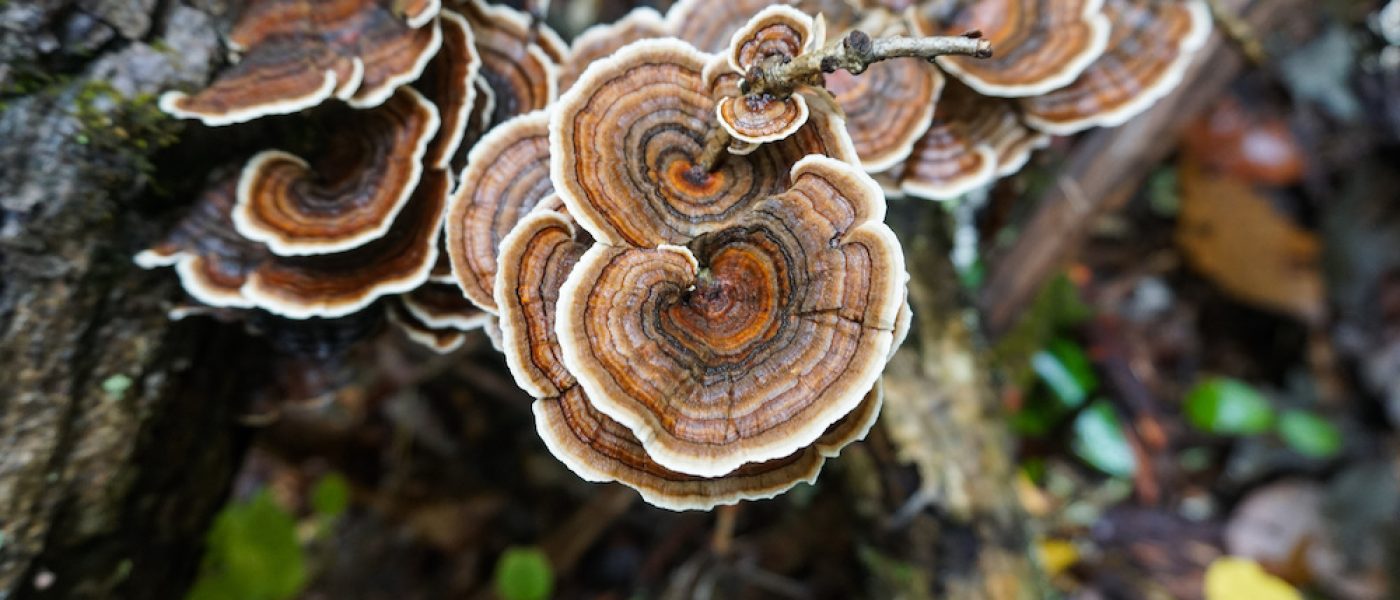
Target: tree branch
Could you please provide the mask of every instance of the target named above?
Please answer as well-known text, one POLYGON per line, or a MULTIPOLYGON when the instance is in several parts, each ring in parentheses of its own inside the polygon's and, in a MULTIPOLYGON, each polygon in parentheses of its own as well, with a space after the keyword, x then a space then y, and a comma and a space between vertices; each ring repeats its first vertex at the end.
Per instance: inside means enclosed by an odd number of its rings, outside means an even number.
POLYGON ((800 85, 821 85, 821 75, 843 69, 853 74, 861 74, 872 64, 893 58, 910 57, 931 60, 939 56, 954 55, 991 58, 993 50, 990 42, 981 38, 981 32, 975 31, 959 36, 944 36, 922 37, 897 36, 873 38, 858 29, 820 49, 786 60, 782 57, 775 57, 749 70, 740 90, 746 95, 758 95, 765 94, 777 97, 787 97, 800 85))

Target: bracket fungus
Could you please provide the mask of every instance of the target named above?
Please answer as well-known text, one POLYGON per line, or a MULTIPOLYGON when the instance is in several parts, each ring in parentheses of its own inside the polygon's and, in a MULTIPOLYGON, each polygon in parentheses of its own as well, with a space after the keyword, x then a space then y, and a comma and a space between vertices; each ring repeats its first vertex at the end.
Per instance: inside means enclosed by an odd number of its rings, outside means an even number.
MULTIPOLYGON (((812 18, 788 5, 767 6, 733 34, 728 53, 728 64, 737 73, 742 74, 771 61, 787 62, 822 41, 815 39, 815 28, 812 18)), ((716 105, 716 114, 719 122, 734 139, 755 145, 780 140, 790 136, 807 121, 810 112, 804 96, 800 93, 783 97, 761 94, 722 97, 716 105)))
POLYGON ((1110 24, 1102 12, 1103 0, 977 0, 969 3, 930 3, 913 9, 916 28, 924 35, 943 33, 957 35, 971 31, 980 31, 996 49, 995 56, 983 59, 972 59, 960 56, 940 56, 936 60, 941 67, 985 96, 1021 97, 1038 95, 1070 84, 1095 60, 1103 53, 1108 43, 1110 24))
POLYGON ((241 51, 241 58, 198 93, 167 92, 159 99, 162 110, 179 118, 199 119, 210 127, 244 122, 268 115, 294 113, 336 97, 356 107, 374 107, 388 99, 397 87, 418 78, 442 42, 435 2, 412 2, 402 5, 392 0, 259 0, 247 6, 229 37, 231 49, 241 51))
POLYGON ((709 56, 676 39, 656 39, 633 43, 607 60, 596 62, 550 112, 550 177, 571 215, 602 242, 652 246, 661 243, 682 243, 717 228, 771 194, 787 189, 790 167, 807 154, 821 154, 854 163, 854 151, 840 117, 830 115, 815 116, 791 136, 779 142, 763 145, 745 156, 731 155, 708 171, 700 165, 707 135, 713 126, 715 102, 704 75, 709 56))
POLYGON ((496 274, 498 249, 501 240, 522 217, 553 192, 549 164, 549 114, 543 110, 516 117, 495 128, 478 142, 469 155, 467 167, 450 201, 446 221, 447 249, 460 290, 474 304, 493 314, 497 310, 492 291, 496 274))
POLYGON ((1205 43, 1212 28, 1210 10, 1204 0, 1183 0, 1176 2, 1144 2, 1129 0, 1105 0, 1103 10, 1113 27, 1106 51, 1070 85, 1041 95, 1020 100, 1026 122, 1037 129, 1056 135, 1069 135, 1094 126, 1117 126, 1145 110, 1180 83, 1186 68, 1205 43))
POLYGON ((676 37, 705 52, 718 53, 727 48, 735 32, 748 23, 751 17, 769 6, 794 4, 794 0, 727 0, 721 3, 710 0, 678 0, 667 12, 666 21, 670 30, 676 37))
POLYGON ((717 505, 774 496, 801 482, 814 481, 826 457, 835 456, 843 447, 864 437, 878 416, 881 398, 878 384, 856 408, 831 427, 811 445, 778 460, 745 465, 712 479, 669 470, 654 461, 631 431, 595 408, 561 361, 555 322, 561 284, 592 242, 587 233, 577 229, 566 213, 540 208, 524 219, 502 243, 502 264, 495 291, 501 311, 502 346, 517 382, 538 400, 533 403, 537 430, 553 455, 587 481, 616 481, 638 490, 648 503, 673 510, 709 509, 717 505))
POLYGON ((845 162, 823 156, 807 156, 793 166, 788 190, 764 198, 717 227, 688 241, 685 246, 596 244, 581 257, 560 290, 556 328, 564 364, 599 410, 631 429, 653 459, 667 468, 699 476, 721 476, 745 464, 781 458, 813 443, 826 429, 853 409, 873 386, 888 357, 905 284, 902 250, 884 222, 884 194, 869 176, 845 162))
POLYGON ((469 123, 473 116, 478 94, 474 83, 478 77, 481 61, 470 26, 462 16, 450 10, 441 12, 440 21, 443 37, 442 47, 430 63, 422 78, 415 84, 437 108, 441 122, 438 133, 433 139, 424 162, 432 168, 448 169, 466 135, 469 123))
POLYGON ((261 152, 247 163, 240 179, 233 221, 240 234, 251 240, 266 243, 273 252, 282 255, 323 254, 348 250, 384 235, 415 189, 423 173, 423 158, 438 127, 438 112, 431 102, 410 88, 401 88, 390 101, 370 111, 335 115, 355 122, 357 126, 337 128, 320 156, 310 163, 290 153, 274 150, 261 152))
POLYGON ((502 5, 489 4, 482 0, 463 0, 454 5, 471 25, 482 60, 481 75, 494 91, 494 107, 491 118, 492 125, 503 122, 511 117, 547 107, 555 100, 558 94, 559 67, 556 60, 568 55, 567 48, 554 32, 541 23, 535 23, 528 14, 502 5))
POLYGON ((1048 144, 1050 138, 1026 127, 1021 121, 1013 101, 980 96, 961 83, 950 83, 936 110, 933 123, 915 144, 900 173, 899 181, 902 191, 912 196, 933 200, 949 200, 1016 172, 1025 164, 1033 151, 1048 144))
POLYGON ((559 87, 561 91, 567 91, 589 65, 612 54, 624 46, 639 40, 667 37, 672 33, 664 17, 651 7, 637 7, 615 22, 596 24, 581 32, 571 43, 568 59, 562 63, 559 87))

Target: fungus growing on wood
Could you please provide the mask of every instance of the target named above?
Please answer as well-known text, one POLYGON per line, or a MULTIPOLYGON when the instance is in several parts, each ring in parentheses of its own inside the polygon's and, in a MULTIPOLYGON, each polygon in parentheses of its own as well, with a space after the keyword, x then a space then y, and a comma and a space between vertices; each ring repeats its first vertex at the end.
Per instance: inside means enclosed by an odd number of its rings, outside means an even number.
POLYGON ((443 11, 440 20, 443 36, 442 48, 429 64, 425 73, 416 85, 437 107, 441 121, 438 134, 432 141, 424 162, 434 168, 447 169, 464 138, 475 108, 477 93, 474 83, 478 75, 481 62, 470 27, 464 18, 452 11, 443 11))
POLYGON ((361 310, 382 296, 411 291, 426 281, 434 263, 448 187, 446 174, 432 169, 426 174, 386 235, 347 252, 312 256, 279 256, 268 251, 267 247, 238 235, 232 219, 238 177, 231 176, 215 181, 194 203, 189 214, 174 228, 165 241, 136 256, 137 265, 147 268, 174 266, 185 290, 196 299, 211 306, 259 308, 287 318, 339 317, 361 310))
POLYGON ((900 173, 900 188, 909 195, 932 200, 952 199, 1013 173, 1021 168, 1034 150, 1048 143, 1048 137, 1029 129, 1021 123, 1013 101, 981 96, 960 83, 950 83, 935 112, 933 123, 915 144, 900 173))
POLYGON ((321 155, 309 162, 287 152, 273 150, 259 153, 246 164, 238 185, 238 200, 232 215, 238 233, 251 240, 266 243, 273 252, 282 255, 326 254, 354 248, 384 235, 417 186, 424 170, 422 161, 429 143, 438 129, 438 113, 432 104, 411 88, 401 88, 390 101, 370 111, 347 111, 336 116, 354 125, 338 127, 321 155))
POLYGON ((162 110, 176 117, 198 119, 211 127, 243 122, 267 115, 294 113, 336 96, 355 107, 373 107, 387 100, 398 87, 417 78, 441 45, 441 32, 435 20, 437 3, 414 2, 404 6, 399 15, 385 0, 261 0, 248 6, 229 37, 233 49, 242 50, 242 58, 204 89, 192 95, 176 91, 167 92, 159 99, 162 110))
POLYGON ((856 159, 842 120, 832 115, 814 116, 793 135, 777 143, 764 144, 747 156, 729 155, 708 170, 701 166, 706 138, 713 126, 715 102, 705 77, 706 55, 675 39, 657 39, 634 43, 607 60, 596 62, 550 112, 551 178, 571 215, 602 242, 651 246, 662 243, 681 243, 722 226, 767 196, 787 189, 790 167, 807 154, 822 154, 850 162, 856 159))
POLYGON ((590 64, 611 55, 624 46, 639 40, 666 37, 671 34, 663 16, 651 7, 637 7, 622 18, 612 23, 602 23, 591 26, 573 39, 567 61, 562 63, 559 85, 560 92, 567 91, 590 64))
MULTIPOLYGON (((789 190, 762 198, 681 246, 595 244, 579 260, 560 290, 556 328, 564 364, 596 407, 632 431, 657 463, 676 471, 707 477, 722 476, 745 464, 781 458, 813 443, 827 428, 854 409, 873 386, 888 357, 905 288, 902 252, 892 232, 883 223, 883 193, 869 176, 849 164, 825 156, 807 156, 792 167, 789 190)), ((649 218, 645 211, 633 209, 626 217, 637 220, 649 218)))
MULTIPOLYGON (((742 74, 769 61, 789 61, 820 41, 814 40, 814 25, 811 17, 789 6, 775 5, 764 9, 754 16, 733 35, 728 52, 728 64, 734 72, 742 74)), ((718 101, 716 112, 720 123, 734 139, 753 144, 760 144, 780 140, 792 134, 806 122, 810 111, 802 94, 793 94, 786 97, 763 95, 725 96, 718 101)))
POLYGON ((877 417, 881 398, 878 385, 855 410, 828 429, 813 445, 778 460, 743 466, 718 478, 702 478, 664 468, 652 459, 631 431, 594 408, 561 361, 554 328, 559 289, 575 263, 592 242, 585 232, 577 230, 566 214, 542 208, 524 219, 502 243, 502 267, 495 287, 502 320, 503 348, 517 382, 537 399, 533 405, 537 430, 553 455, 578 475, 589 481, 617 481, 638 490, 648 503, 673 510, 700 509, 776 495, 803 481, 815 480, 825 458, 836 455, 845 445, 863 438, 877 417))
POLYGON ((556 58, 567 56, 567 48, 552 31, 542 24, 534 23, 529 15, 506 6, 489 4, 482 0, 467 0, 456 5, 471 25, 482 60, 481 75, 495 92, 491 123, 498 124, 514 116, 545 108, 557 98, 559 70, 556 58))
POLYGON ((1106 51, 1096 60, 1069 86, 1037 96, 1023 99, 1021 105, 1027 123, 1042 131, 1057 135, 1069 135, 1094 126, 1117 126, 1145 110, 1175 87, 1181 80, 1186 68, 1208 38, 1212 25, 1210 12, 1205 0, 1184 0, 1177 2, 1135 2, 1128 0, 1105 0, 1103 11, 1113 26, 1106 51))
POLYGON ((968 3, 931 3, 915 9, 914 22, 922 35, 958 35, 972 31, 980 31, 995 49, 995 56, 976 60, 962 56, 941 56, 936 59, 940 66, 982 94, 990 96, 1021 97, 1039 95, 1070 84, 1095 60, 1102 54, 1108 42, 1110 26, 1102 11, 1103 0, 980 0, 968 3))
POLYGON ((450 201, 446 221, 447 247, 457 281, 463 293, 477 306, 494 313, 497 308, 492 294, 497 264, 496 256, 500 242, 516 223, 542 200, 553 193, 549 165, 549 115, 543 110, 516 117, 495 128, 478 142, 468 155, 467 166, 450 201))

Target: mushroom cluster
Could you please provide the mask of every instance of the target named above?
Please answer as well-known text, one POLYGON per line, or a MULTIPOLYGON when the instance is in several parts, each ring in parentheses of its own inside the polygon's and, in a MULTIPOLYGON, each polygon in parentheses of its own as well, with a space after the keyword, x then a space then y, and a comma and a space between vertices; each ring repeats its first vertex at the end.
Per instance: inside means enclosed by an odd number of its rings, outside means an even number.
POLYGON ((867 433, 881 409, 880 374, 910 323, 902 250, 884 221, 886 193, 872 173, 897 190, 928 198, 954 197, 1019 169, 1048 136, 1121 122, 1169 90, 1210 27, 1200 0, 981 0, 897 11, 886 2, 738 0, 721 3, 681 0, 664 16, 648 8, 580 33, 569 46, 545 25, 518 10, 478 0, 253 0, 228 36, 235 63, 201 91, 166 93, 160 105, 173 115, 219 127, 292 112, 302 136, 221 168, 167 238, 135 258, 143 267, 173 266, 188 294, 206 305, 291 319, 338 319, 381 311, 411 339, 441 353, 456 349, 472 329, 484 328, 533 402, 539 433, 554 456, 586 480, 623 482, 660 507, 695 509, 774 495, 816 476, 825 460, 867 433), (824 58, 833 47, 867 54, 884 39, 983 30, 997 48, 996 57, 849 63, 824 58), (798 63, 821 66, 779 88, 764 87, 776 71, 798 63), (828 45, 828 22, 843 34, 828 45))

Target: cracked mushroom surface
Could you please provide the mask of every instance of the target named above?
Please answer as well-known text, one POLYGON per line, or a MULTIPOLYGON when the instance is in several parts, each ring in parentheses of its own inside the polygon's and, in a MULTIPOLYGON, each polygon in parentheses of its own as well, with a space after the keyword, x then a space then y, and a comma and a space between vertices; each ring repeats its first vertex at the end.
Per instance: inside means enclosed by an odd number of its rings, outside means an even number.
POLYGON ((362 108, 376 106, 390 98, 396 88, 418 78, 442 42, 435 4, 411 3, 398 11, 390 0, 260 0, 247 6, 230 35, 231 46, 242 51, 241 59, 216 77, 207 87, 191 95, 173 90, 161 96, 160 107, 177 118, 198 119, 210 127, 249 121, 266 115, 294 113, 317 105, 333 97, 362 108))
POLYGON ((238 186, 238 200, 232 215, 238 233, 251 240, 265 243, 275 253, 287 256, 334 253, 357 247, 384 235, 409 199, 424 173, 423 158, 438 128, 439 118, 435 106, 412 88, 401 88, 388 102, 369 111, 339 110, 333 117, 332 135, 312 162, 283 151, 273 150, 257 153, 244 168, 238 186))
POLYGON ((728 155, 710 172, 697 165, 714 121, 715 102, 703 72, 709 56, 674 38, 635 42, 608 59, 595 63, 551 111, 550 132, 551 179, 572 216, 601 241, 646 246, 662 243, 682 243, 721 226, 756 203, 788 187, 790 167, 807 154, 823 154, 853 163, 856 158, 843 122, 835 115, 814 115, 797 132, 780 142, 765 144, 746 155, 728 155))
POLYGON ((1208 38, 1212 27, 1211 11, 1204 0, 1182 0, 1174 2, 1144 2, 1140 0, 1105 0, 1103 10, 1113 27, 1106 51, 1069 86, 1044 94, 1020 100, 1026 122, 1037 129, 1056 135, 1069 135, 1091 127, 1120 125, 1145 110, 1179 84, 1186 69, 1208 38))
POLYGON ((975 58, 956 56, 940 56, 935 61, 943 68, 985 96, 1022 97, 1038 95, 1070 84, 1095 60, 1104 53, 1111 26, 1102 11, 1103 0, 977 0, 973 2, 953 5, 946 14, 928 14, 938 10, 939 3, 931 3, 917 10, 914 22, 921 35, 959 35, 971 31, 981 31, 996 51, 991 58, 975 58))
POLYGON ((517 222, 554 191, 550 178, 549 133, 549 115, 544 111, 537 111, 510 120, 494 129, 480 140, 471 151, 459 184, 450 201, 446 223, 447 249, 457 281, 463 293, 476 305, 493 313, 497 310, 492 291, 496 274, 498 249, 501 241, 517 222))
MULTIPOLYGON (((781 458, 813 443, 828 427, 853 410, 874 385, 890 351, 905 287, 903 256, 894 234, 883 224, 884 196, 878 185, 854 165, 824 156, 807 156, 793 165, 789 189, 768 195, 682 246, 597 243, 581 256, 560 290, 556 327, 564 364, 597 408, 632 431, 655 461, 669 469, 712 478, 744 465, 781 458)), ((632 219, 646 219, 644 211, 632 210, 632 219)))
POLYGON ((564 213, 545 209, 533 212, 512 231, 502 246, 502 268, 495 287, 501 315, 503 351, 519 384, 537 399, 533 405, 537 430, 553 455, 588 482, 616 481, 638 490, 648 503, 673 510, 710 509, 717 505, 771 497, 801 482, 814 481, 826 457, 837 455, 843 447, 864 437, 879 414, 881 395, 877 385, 855 410, 828 429, 814 444, 781 459, 743 466, 716 478, 705 478, 674 471, 657 464, 630 430, 596 409, 562 363, 554 326, 560 285, 593 241, 564 213))

